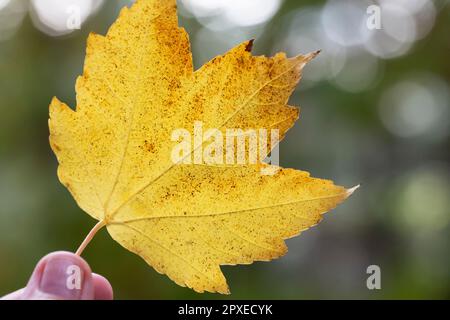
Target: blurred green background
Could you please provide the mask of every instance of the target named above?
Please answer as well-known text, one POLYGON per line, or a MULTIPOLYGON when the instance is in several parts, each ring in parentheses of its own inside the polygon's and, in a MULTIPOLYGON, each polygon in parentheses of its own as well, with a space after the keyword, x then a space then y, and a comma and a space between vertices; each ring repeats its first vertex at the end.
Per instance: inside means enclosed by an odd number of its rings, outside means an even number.
MULTIPOLYGON (((291 104, 302 106, 301 119, 281 144, 281 165, 310 171, 316 177, 329 178, 346 187, 362 184, 354 196, 327 216, 321 224, 288 241, 289 253, 281 259, 268 263, 223 268, 232 291, 230 298, 280 299, 329 298, 450 298, 450 173, 449 169, 450 75, 450 7, 446 1, 416 0, 356 1, 242 0, 179 0, 180 23, 190 34, 196 67, 245 40, 256 38, 254 53, 270 55, 282 50, 291 55, 322 49, 322 54, 306 68, 303 80, 291 99, 291 104), (370 291, 366 288, 367 266, 380 265, 382 276, 382 289, 370 291), (373 3, 381 8, 381 29, 370 30, 367 26, 367 7, 373 3)), ((133 1, 66 0, 0 0, 0 296, 24 286, 36 262, 46 253, 56 250, 75 250, 95 222, 80 210, 68 192, 58 181, 56 174, 57 163, 48 143, 48 103, 55 96, 75 106, 74 81, 82 71, 87 34, 92 31, 104 34, 117 15, 120 8, 133 1), (66 21, 77 7, 83 23, 80 30, 68 30, 66 21)), ((176 285, 166 277, 158 274, 137 256, 123 249, 103 229, 83 254, 95 272, 105 275, 113 284, 116 298, 131 299, 228 298, 211 294, 198 294, 176 285)))

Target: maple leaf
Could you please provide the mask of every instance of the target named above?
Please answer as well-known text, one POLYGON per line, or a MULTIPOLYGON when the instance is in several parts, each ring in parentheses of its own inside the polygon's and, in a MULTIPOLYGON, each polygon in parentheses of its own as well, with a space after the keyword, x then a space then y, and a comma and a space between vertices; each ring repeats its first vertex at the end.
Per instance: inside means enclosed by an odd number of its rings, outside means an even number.
POLYGON ((252 40, 243 43, 194 72, 188 36, 178 23, 175 0, 139 0, 130 8, 124 8, 105 36, 89 34, 84 72, 76 81, 77 103, 75 111, 54 97, 50 106, 50 142, 59 162, 58 176, 84 211, 99 221, 77 251, 79 255, 98 230, 105 226, 113 239, 142 258, 157 271, 168 276, 179 285, 189 287, 199 292, 229 293, 228 285, 220 269, 221 265, 246 264, 278 258, 287 252, 285 240, 318 223, 324 214, 349 196, 353 190, 334 185, 331 181, 312 178, 306 172, 269 166, 261 161, 275 146, 271 141, 257 163, 216 165, 204 162, 188 165, 184 160, 202 146, 205 141, 198 144, 181 161, 173 162, 172 153, 175 143, 171 137, 175 129, 183 128, 195 136, 193 123, 199 121, 207 128, 214 128, 225 133, 227 128, 238 128, 244 130, 261 128, 278 129, 281 139, 298 118, 298 109, 286 104, 300 79, 303 67, 316 53, 289 58, 282 52, 271 58, 251 55, 252 40), (276 169, 273 175, 261 175, 261 169, 276 169))

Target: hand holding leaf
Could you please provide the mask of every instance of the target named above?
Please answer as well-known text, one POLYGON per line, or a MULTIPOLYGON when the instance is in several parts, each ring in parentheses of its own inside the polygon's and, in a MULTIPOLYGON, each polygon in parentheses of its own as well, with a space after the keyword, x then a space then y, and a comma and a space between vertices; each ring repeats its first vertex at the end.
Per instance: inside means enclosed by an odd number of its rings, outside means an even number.
MULTIPOLYGON (((287 105, 288 99, 300 79, 303 67, 315 54, 288 58, 282 53, 270 58, 250 54, 252 42, 245 42, 194 72, 188 37, 184 29, 178 28, 175 0, 138 0, 130 9, 124 8, 106 36, 89 35, 84 71, 76 82, 77 104, 75 111, 55 98, 50 105, 50 142, 59 162, 58 175, 83 210, 99 221, 80 248, 79 254, 100 228, 106 227, 111 236, 124 247, 140 256, 157 271, 167 275, 178 284, 199 291, 230 293, 219 265, 246 264, 278 258, 287 252, 285 240, 318 223, 326 212, 348 197, 353 191, 334 185, 331 181, 311 178, 307 172, 278 168, 274 175, 262 175, 261 168, 271 168, 260 159, 254 164, 222 164, 174 162, 171 156, 175 143, 171 138, 173 131, 182 127, 194 136, 193 122, 199 121, 207 128, 215 128, 224 134, 228 128, 251 129, 279 129, 281 139, 298 118, 298 109, 287 105)), ((201 141, 184 160, 207 142, 201 141)), ((275 146, 268 143, 267 154, 275 146)))

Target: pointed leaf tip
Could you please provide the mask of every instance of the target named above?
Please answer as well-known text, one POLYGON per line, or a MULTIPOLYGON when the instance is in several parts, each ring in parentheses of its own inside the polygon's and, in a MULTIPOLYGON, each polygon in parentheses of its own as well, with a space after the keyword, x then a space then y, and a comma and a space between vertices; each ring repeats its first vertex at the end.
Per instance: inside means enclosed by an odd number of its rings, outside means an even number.
POLYGON ((349 189, 347 189, 347 197, 351 196, 360 186, 361 185, 358 185, 349 189))
POLYGON ((253 47, 254 41, 256 39, 252 39, 250 40, 249 40, 245 49, 245 51, 250 52, 251 52, 253 47))

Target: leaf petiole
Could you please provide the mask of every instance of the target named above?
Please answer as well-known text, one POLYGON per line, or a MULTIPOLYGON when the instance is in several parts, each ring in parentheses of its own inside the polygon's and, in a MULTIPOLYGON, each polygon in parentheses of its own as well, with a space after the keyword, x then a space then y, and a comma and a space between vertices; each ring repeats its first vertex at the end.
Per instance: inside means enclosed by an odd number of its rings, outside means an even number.
POLYGON ((94 237, 99 230, 103 228, 106 224, 104 220, 100 221, 94 226, 86 237, 81 244, 77 250, 75 254, 79 256, 83 253, 84 250, 90 242, 94 237))

